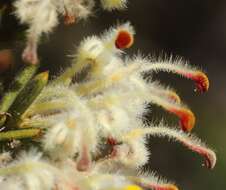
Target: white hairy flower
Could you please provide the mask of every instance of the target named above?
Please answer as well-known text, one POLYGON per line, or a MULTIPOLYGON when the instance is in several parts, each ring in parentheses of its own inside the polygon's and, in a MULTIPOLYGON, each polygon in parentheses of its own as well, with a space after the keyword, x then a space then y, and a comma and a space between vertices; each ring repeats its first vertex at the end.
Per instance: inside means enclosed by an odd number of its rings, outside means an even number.
MULTIPOLYGON (((29 29, 27 31, 27 44, 22 56, 25 61, 32 64, 38 64, 37 48, 40 38, 43 33, 48 33, 52 31, 54 27, 58 24, 58 19, 59 15, 64 15, 64 22, 66 25, 74 23, 77 20, 87 18, 92 12, 95 2, 94 0, 16 0, 14 5, 16 9, 14 14, 17 16, 21 23, 29 25, 29 29)), ((101 5, 106 9, 110 10, 115 9, 119 9, 124 8, 127 0, 104 0, 101 5)))
POLYGON ((37 151, 32 151, 27 154, 22 154, 19 159, 8 164, 3 168, 1 168, 0 173, 0 175, 7 178, 6 182, 3 182, 0 186, 12 183, 8 186, 10 187, 11 186, 12 189, 21 190, 31 189, 35 190, 46 189, 50 189, 54 187, 55 181, 55 169, 49 165, 49 164, 44 161, 41 160, 41 154, 36 152, 37 151), (15 180, 17 186, 13 185, 15 180))
MULTIPOLYGON (((10 190, 73 190, 77 189, 90 190, 142 190, 146 189, 163 190, 178 190, 175 185, 152 174, 148 176, 142 176, 135 172, 139 168, 147 163, 150 154, 146 146, 146 135, 161 137, 166 137, 180 143, 189 149, 204 157, 206 166, 211 169, 216 165, 216 154, 197 138, 189 133, 195 125, 195 116, 188 107, 184 105, 178 95, 170 87, 165 87, 158 82, 144 79, 144 74, 152 75, 153 72, 164 71, 180 75, 195 82, 197 90, 203 92, 208 90, 209 84, 208 78, 203 72, 185 64, 180 60, 155 60, 138 56, 131 59, 124 57, 124 50, 133 44, 135 31, 129 23, 125 23, 109 30, 99 37, 93 36, 85 39, 78 48, 73 59, 71 66, 47 86, 22 116, 19 124, 19 128, 39 128, 43 134, 38 140, 41 144, 41 149, 45 158, 41 154, 31 153, 11 163, 0 169, 0 175, 8 181, 1 180, 0 184, 4 188, 12 179, 18 182, 17 188, 13 185, 9 186, 10 190), (147 110, 146 103, 156 104, 179 118, 182 130, 168 127, 162 123, 157 126, 143 123, 142 116, 147 110), (72 80, 83 72, 85 78, 72 80)), ((106 6, 108 2, 113 6, 126 1, 102 1, 106 6)))

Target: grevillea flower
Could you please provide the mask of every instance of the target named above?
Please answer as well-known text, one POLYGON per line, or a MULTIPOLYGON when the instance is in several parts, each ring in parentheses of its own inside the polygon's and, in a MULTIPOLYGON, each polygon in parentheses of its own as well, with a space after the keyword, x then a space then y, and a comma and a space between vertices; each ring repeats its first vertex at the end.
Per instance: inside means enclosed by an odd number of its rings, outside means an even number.
MULTIPOLYGON (((195 125, 195 117, 191 110, 184 104, 173 89, 165 87, 158 82, 151 80, 145 80, 143 74, 146 73, 150 75, 154 72, 163 71, 174 73, 194 81, 197 89, 202 92, 207 91, 209 86, 208 78, 203 72, 185 64, 180 60, 153 60, 139 56, 131 59, 124 57, 124 50, 132 45, 134 41, 134 30, 129 22, 112 28, 99 37, 95 36, 86 38, 78 47, 70 67, 47 85, 35 101, 21 117, 20 128, 39 128, 43 133, 36 141, 40 141, 42 155, 36 151, 31 151, 16 160, 7 160, 0 169, 0 175, 4 180, 0 181, 0 187, 7 187, 11 190, 100 190, 110 189, 115 190, 143 190, 147 189, 162 190, 178 190, 174 183, 163 180, 154 174, 141 175, 137 170, 147 162, 150 155, 146 145, 145 135, 149 135, 167 138, 180 143, 187 148, 203 157, 207 168, 213 169, 216 162, 216 154, 196 137, 189 133, 195 125), (147 110, 145 105, 147 102, 158 105, 167 111, 178 116, 181 125, 179 130, 175 127, 169 127, 163 122, 158 125, 146 124, 142 121, 142 116, 147 110), (84 78, 73 83, 72 79, 79 74, 84 71, 84 78), (16 187, 13 182, 16 181, 16 187)), ((111 4, 119 1, 105 1, 111 4)), ((0 159, 5 157, 4 153, 0 159)))
MULTIPOLYGON (((54 27, 58 24, 58 15, 63 15, 64 19, 64 23, 67 25, 72 24, 78 20, 87 18, 92 12, 95 2, 94 0, 17 0, 14 5, 16 9, 15 14, 17 16, 21 23, 29 25, 29 29, 27 31, 27 44, 22 56, 24 61, 33 64, 38 64, 37 47, 42 33, 48 33, 52 31, 54 27)), ((102 6, 105 10, 121 9, 126 7, 126 0, 101 0, 102 6)))
MULTIPOLYGON (((10 114, 13 106, 9 106, 9 113, 1 112, 5 117, 0 140, 7 133, 9 139, 23 136, 24 138, 33 137, 26 147, 21 146, 25 151, 18 153, 13 151, 0 153, 0 189, 15 190, 145 190, 179 190, 174 183, 164 179, 153 172, 142 174, 139 169, 149 161, 150 153, 146 145, 147 141, 146 136, 165 137, 180 144, 203 157, 205 166, 212 170, 216 163, 216 156, 213 150, 190 132, 195 125, 195 115, 179 96, 174 89, 163 85, 159 82, 152 79, 153 72, 166 72, 175 74, 193 81, 195 85, 195 90, 201 93, 207 92, 209 85, 208 76, 201 70, 191 66, 182 59, 156 59, 139 55, 130 58, 125 51, 134 44, 135 31, 132 25, 128 22, 111 28, 99 36, 91 36, 84 39, 74 53, 71 66, 67 68, 58 76, 47 84, 47 73, 44 73, 45 83, 33 93, 26 100, 32 105, 21 106, 22 111, 10 114), (179 118, 179 125, 169 127, 164 120, 157 125, 143 121, 143 115, 148 111, 147 104, 154 104, 179 118), (11 122, 17 126, 16 130, 7 127, 14 115, 17 121, 11 122), (35 133, 31 133, 34 129, 35 133)), ((66 26, 86 18, 93 13, 96 0, 14 0, 15 14, 21 23, 28 25, 26 36, 26 46, 22 55, 24 61, 35 65, 39 62, 37 52, 38 45, 42 35, 52 32, 59 22, 59 17, 62 16, 66 26)), ((127 0, 99 0, 102 8, 109 11, 126 8, 127 0)), ((12 55, 8 52, 0 52, 0 63, 13 62, 12 55)), ((30 92, 36 87, 32 82, 38 81, 37 77, 22 88, 18 97, 26 90, 30 92)), ((13 96, 12 104, 18 101, 14 91, 8 95, 13 96)), ((27 66, 32 69, 37 66, 27 66)), ((8 68, 4 66, 3 71, 8 68)))

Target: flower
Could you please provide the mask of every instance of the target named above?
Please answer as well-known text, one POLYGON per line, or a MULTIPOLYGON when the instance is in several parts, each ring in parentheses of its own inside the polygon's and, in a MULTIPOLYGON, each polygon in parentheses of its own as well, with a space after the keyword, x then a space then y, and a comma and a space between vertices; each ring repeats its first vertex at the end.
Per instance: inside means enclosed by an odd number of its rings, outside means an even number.
MULTIPOLYGON (((43 153, 32 152, 15 161, 8 162, 6 167, 0 169, 0 175, 4 177, 10 176, 8 180, 18 178, 20 182, 18 186, 22 189, 26 186, 28 190, 32 189, 39 190, 45 189, 68 190, 80 189, 85 190, 103 190, 107 188, 114 190, 141 190, 145 189, 166 190, 178 190, 174 183, 163 180, 152 173, 147 176, 139 174, 138 169, 146 163, 150 155, 145 144, 147 135, 165 137, 180 143, 189 149, 203 156, 205 160, 205 166, 210 169, 214 168, 216 161, 215 153, 190 132, 195 124, 195 117, 191 110, 183 104, 179 96, 172 89, 152 80, 145 80, 142 74, 152 75, 153 72, 164 71, 178 74, 194 81, 198 90, 204 93, 209 87, 208 77, 203 72, 185 64, 181 59, 173 60, 155 60, 138 56, 131 58, 124 57, 125 49, 132 45, 135 32, 129 22, 109 30, 100 36, 93 36, 85 39, 78 48, 72 61, 72 65, 56 78, 48 84, 34 102, 21 117, 20 128, 39 128, 43 134, 38 140, 41 144, 40 149, 43 153), (146 102, 158 105, 167 111, 178 116, 181 124, 180 129, 168 127, 163 121, 158 125, 144 123, 141 116, 147 111, 146 102), (76 81, 71 80, 74 76, 78 75, 84 71, 84 78, 76 81)), ((5 185, 5 181, 0 184, 5 185)))
MULTIPOLYGON (((184 103, 175 90, 152 79, 153 73, 160 72, 172 73, 191 80, 195 83, 195 91, 203 93, 209 90, 209 81, 207 75, 201 70, 190 65, 181 58, 156 59, 151 56, 144 56, 140 54, 130 57, 126 55, 126 50, 135 43, 135 29, 129 22, 118 24, 99 35, 86 37, 80 44, 72 56, 72 64, 46 85, 48 76, 47 72, 41 73, 43 77, 35 78, 29 81, 37 68, 38 58, 37 51, 41 36, 50 33, 58 24, 61 15, 66 26, 86 18, 94 12, 95 0, 16 0, 14 4, 16 16, 22 24, 28 25, 26 36, 26 46, 22 55, 23 60, 33 65, 26 66, 14 80, 12 87, 3 96, 4 113, 2 111, 0 140, 13 140, 15 146, 10 142, 10 151, 0 153, 0 189, 17 190, 142 190, 150 189, 159 190, 178 190, 176 184, 165 179, 152 172, 141 174, 139 169, 147 163, 151 155, 146 145, 148 136, 163 137, 181 144, 188 149, 203 157, 205 166, 210 169, 214 168, 217 159, 215 152, 191 132, 195 125, 196 117, 190 108, 184 103), (149 109, 147 105, 155 104, 170 113, 178 117, 179 125, 171 127, 164 120, 158 124, 143 122, 143 116, 149 109), (29 142, 15 139, 31 138, 29 142)), ((109 11, 118 10, 126 8, 127 0, 100 0, 102 8, 109 11)))
MULTIPOLYGON (((64 18, 64 22, 66 25, 74 23, 76 20, 83 19, 87 18, 92 12, 95 2, 94 0, 17 0, 14 5, 16 9, 15 14, 22 24, 26 24, 30 26, 27 31, 27 43, 22 56, 24 61, 33 64, 37 64, 38 62, 37 48, 40 38, 43 33, 47 33, 51 32, 58 23, 58 16, 63 14, 64 18)), ((117 9, 123 9, 126 5, 127 0, 102 0, 101 2, 104 9, 110 10, 117 9)))

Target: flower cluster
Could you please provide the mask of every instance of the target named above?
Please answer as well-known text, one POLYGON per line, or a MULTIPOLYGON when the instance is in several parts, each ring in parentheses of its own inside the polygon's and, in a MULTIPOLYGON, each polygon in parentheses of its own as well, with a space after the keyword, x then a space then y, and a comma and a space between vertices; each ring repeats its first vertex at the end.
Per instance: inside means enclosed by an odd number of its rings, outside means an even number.
MULTIPOLYGON (((67 25, 72 24, 77 20, 87 18, 91 14, 95 4, 95 0, 17 0, 14 5, 16 9, 15 13, 21 23, 30 25, 27 31, 27 44, 22 56, 25 62, 28 62, 34 64, 38 62, 37 50, 37 46, 42 33, 48 33, 52 31, 54 27, 58 24, 58 15, 63 15, 64 19, 64 23, 67 25)), ((121 9, 126 7, 126 0, 101 0, 102 7, 105 9, 110 11, 116 9, 121 9)))
MULTIPOLYGON (((166 137, 181 144, 204 157, 206 167, 213 169, 216 162, 216 154, 197 138, 189 133, 195 124, 195 115, 181 101, 179 97, 172 89, 165 87, 153 80, 145 80, 144 74, 150 75, 154 72, 163 71, 174 73, 194 81, 198 91, 203 92, 208 91, 209 83, 207 76, 201 71, 184 64, 182 60, 154 60, 140 56, 130 58, 124 57, 124 50, 128 48, 133 44, 135 31, 129 22, 110 29, 100 36, 94 36, 86 38, 77 49, 70 68, 65 70, 62 74, 47 85, 35 101, 22 116, 18 128, 35 128, 41 130, 41 135, 34 140, 41 142, 40 152, 33 149, 29 152, 21 154, 17 159, 12 161, 6 153, 0 156, 1 167, 0 172, 0 189, 17 190, 101 190, 109 189, 114 190, 141 190, 145 189, 164 190, 178 190, 174 184, 160 178, 154 174, 143 175, 139 174, 139 167, 147 163, 149 153, 145 144, 147 135, 166 137), (142 116, 147 110, 147 103, 152 103, 158 105, 167 111, 179 117, 181 129, 167 127, 161 122, 157 127, 153 124, 147 124, 142 121, 142 116)), ((110 4, 117 1, 102 1, 110 4)))

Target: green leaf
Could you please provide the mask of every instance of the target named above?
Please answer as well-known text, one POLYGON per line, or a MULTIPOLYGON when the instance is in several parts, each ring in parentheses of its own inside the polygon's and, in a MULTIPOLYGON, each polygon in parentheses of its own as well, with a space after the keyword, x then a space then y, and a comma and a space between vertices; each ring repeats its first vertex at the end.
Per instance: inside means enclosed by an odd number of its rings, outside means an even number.
MULTIPOLYGON (((15 77, 6 93, 3 96, 0 102, 0 112, 5 114, 13 103, 17 96, 22 90, 30 80, 37 70, 38 66, 36 65, 25 65, 21 70, 15 77)), ((1 127, 4 123, 5 119, 4 120, 5 116, 6 115, 2 114, 0 116, 0 125, 1 127)))
POLYGON ((20 93, 17 97, 12 106, 10 107, 9 112, 11 115, 11 117, 8 117, 8 119, 6 123, 6 127, 9 128, 13 128, 17 126, 20 121, 22 115, 29 107, 35 100, 41 92, 47 83, 48 81, 48 76, 49 76, 48 72, 44 72, 35 76, 26 86, 20 93))
POLYGON ((23 129, 19 130, 15 130, 3 132, 0 132, 0 141, 3 141, 15 139, 20 139, 27 138, 36 137, 40 135, 41 134, 41 130, 39 129, 23 129))

